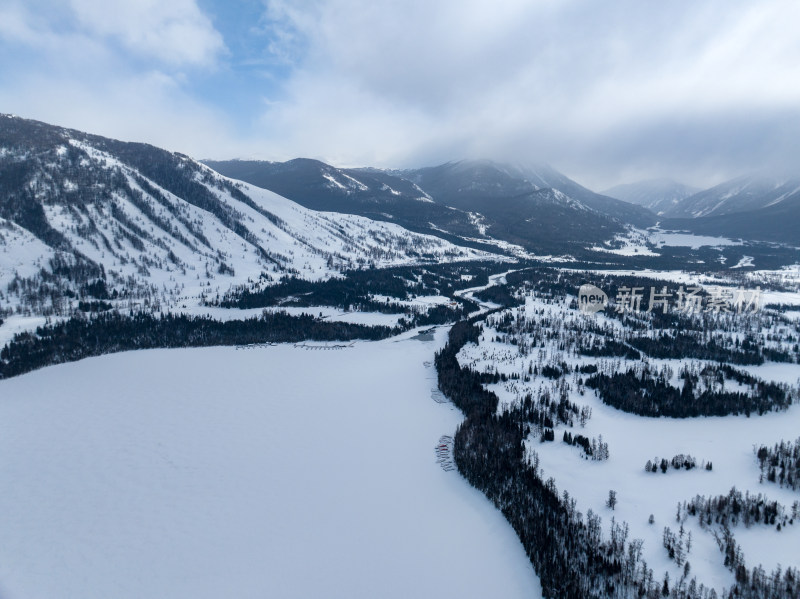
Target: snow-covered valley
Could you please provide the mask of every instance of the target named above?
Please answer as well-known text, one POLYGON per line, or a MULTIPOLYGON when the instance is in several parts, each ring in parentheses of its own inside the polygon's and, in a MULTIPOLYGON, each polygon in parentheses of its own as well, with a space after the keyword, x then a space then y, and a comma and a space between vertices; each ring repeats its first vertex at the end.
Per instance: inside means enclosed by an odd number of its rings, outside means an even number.
POLYGON ((185 155, 0 115, 0 529, 0 598, 59 597, 546 597, 550 599, 719 599, 797 599, 800 588, 800 358, 800 269, 796 247, 721 235, 697 235, 650 228, 648 215, 552 173, 533 188, 528 176, 489 161, 464 161, 416 171, 342 170, 311 160, 253 164, 284 192, 226 177, 185 155))

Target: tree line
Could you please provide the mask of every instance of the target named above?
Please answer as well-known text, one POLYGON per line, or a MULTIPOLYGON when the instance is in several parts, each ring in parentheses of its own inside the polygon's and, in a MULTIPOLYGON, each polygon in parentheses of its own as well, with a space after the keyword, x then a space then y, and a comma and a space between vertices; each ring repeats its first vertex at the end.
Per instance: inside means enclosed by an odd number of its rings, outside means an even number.
POLYGON ((0 352, 0 379, 19 375, 48 365, 74 361, 104 354, 137 349, 198 347, 222 345, 239 345, 272 342, 295 342, 305 340, 325 341, 374 340, 382 339, 399 333, 402 329, 319 320, 307 315, 294 316, 283 313, 265 313, 258 317, 245 320, 219 321, 208 317, 169 314, 158 316, 147 313, 138 313, 127 316, 114 312, 106 312, 90 318, 79 315, 65 321, 40 327, 36 331, 17 334, 0 352))
POLYGON ((718 391, 707 389, 695 393, 691 377, 684 378, 683 388, 679 390, 661 379, 638 373, 630 369, 625 372, 616 372, 610 375, 599 373, 585 379, 586 386, 595 389, 603 402, 623 411, 647 417, 660 417, 687 418, 703 416, 719 416, 757 413, 761 415, 768 412, 786 410, 792 403, 794 397, 781 386, 771 382, 759 382, 751 393, 718 391))
POLYGON ((781 487, 786 486, 797 492, 800 487, 800 437, 793 442, 780 441, 772 447, 762 446, 755 450, 761 472, 760 481, 766 480, 773 483, 778 483, 781 487))

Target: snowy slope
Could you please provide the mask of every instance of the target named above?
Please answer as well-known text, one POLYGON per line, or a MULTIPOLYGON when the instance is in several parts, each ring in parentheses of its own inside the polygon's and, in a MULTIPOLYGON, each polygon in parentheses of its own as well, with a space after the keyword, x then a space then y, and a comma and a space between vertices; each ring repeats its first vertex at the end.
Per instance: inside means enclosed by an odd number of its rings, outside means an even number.
POLYGON ((800 194, 800 179, 777 179, 762 177, 745 176, 728 181, 689 197, 664 212, 665 216, 672 218, 693 218, 724 215, 761 209, 788 201, 796 201, 800 194))
MULTIPOLYGON (((62 297, 67 289, 77 293, 81 284, 103 279, 123 296, 167 307, 195 301, 201 293, 216 294, 252 279, 276 280, 288 274, 314 280, 329 277, 345 269, 488 257, 484 252, 459 247, 439 238, 409 232, 397 225, 350 215, 315 212, 268 191, 225 178, 190 158, 142 144, 129 144, 15 118, 0 117, 0 193, 0 247, 4 254, 14 255, 14 260, 0 257, 0 282, 3 292, 16 273, 21 279, 33 277, 42 266, 50 273, 67 273, 55 282, 62 297)), ((44 283, 37 279, 32 286, 40 290, 44 283)), ((13 306, 15 299, 8 297, 5 306, 13 306)))
POLYGON ((25 229, 5 219, 0 218, 0 293, 4 292, 15 276, 23 277, 31 277, 36 275, 40 269, 47 266, 49 261, 56 254, 52 249, 25 229))
POLYGON ((452 406, 434 402, 435 373, 427 361, 444 341, 443 328, 432 342, 410 338, 362 344, 336 351, 314 351, 288 346, 128 352, 49 368, 0 383, 0 456, 0 593, 3 597, 92 598, 190 597, 195 598, 332 597, 433 598, 450 597, 540 598, 537 579, 517 537, 498 511, 455 472, 445 472, 435 461, 434 448, 441 434, 452 434, 461 416, 452 406))

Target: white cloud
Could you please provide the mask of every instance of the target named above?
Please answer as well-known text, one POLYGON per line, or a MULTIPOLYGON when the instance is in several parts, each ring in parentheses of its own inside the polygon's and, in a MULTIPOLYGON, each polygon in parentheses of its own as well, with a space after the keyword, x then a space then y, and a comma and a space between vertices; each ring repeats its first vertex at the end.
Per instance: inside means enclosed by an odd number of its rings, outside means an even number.
POLYGON ((28 22, 27 16, 20 6, 13 3, 0 6, 0 39, 4 39, 9 41, 29 44, 34 42, 37 38, 36 33, 28 22))
MULTIPOLYGON (((521 162, 547 161, 590 186, 605 187, 635 176, 671 176, 701 185, 757 167, 795 165, 800 156, 800 43, 794 24, 800 21, 800 5, 792 0, 680 0, 658 3, 624 0, 612 3, 593 0, 460 0, 376 2, 372 0, 264 0, 263 19, 232 19, 242 31, 227 27, 228 45, 195 0, 116 0, 110 4, 101 0, 5 0, 0 8, 0 49, 14 57, 0 63, 0 109, 112 136, 152 142, 207 158, 252 157, 279 159, 308 156, 348 165, 414 166, 467 157, 484 157, 521 162)), ((220 14, 232 8, 219 4, 220 14)))
POLYGON ((129 141, 144 141, 168 149, 200 157, 238 154, 240 144, 231 137, 232 123, 224 114, 199 102, 184 92, 171 76, 157 71, 109 78, 100 85, 91 86, 71 77, 57 78, 50 76, 33 75, 19 80, 14 90, 0 89, 0 104, 4 111, 58 125, 129 141))
POLYGON ((216 109, 187 90, 185 67, 213 67, 219 53, 224 48, 221 37, 192 0, 179 0, 158 4, 149 0, 95 4, 87 0, 76 0, 74 8, 47 0, 34 0, 24 3, 11 1, 0 9, 0 48, 14 57, 0 64, 0 111, 125 140, 142 141, 200 156, 211 155, 218 151, 236 153, 239 144, 232 141, 232 123, 223 110, 216 109))
POLYGON ((106 36, 116 39, 129 50, 138 54, 156 59, 170 65, 212 66, 225 47, 222 38, 209 19, 199 8, 194 0, 71 0, 70 4, 79 22, 90 35, 106 36))
POLYGON ((629 0, 613 3, 593 1, 488 3, 474 0, 413 1, 387 4, 362 0, 331 0, 278 11, 283 4, 269 3, 307 43, 304 56, 286 87, 285 101, 268 104, 263 119, 270 134, 280 132, 274 151, 316 155, 351 163, 370 157, 396 164, 483 154, 501 159, 546 160, 593 183, 615 182, 626 169, 653 175, 670 174, 698 181, 798 155, 795 137, 779 133, 787 128, 800 134, 800 48, 794 24, 800 21, 800 5, 789 0, 772 0, 755 4, 733 0, 681 1, 655 4, 629 0))

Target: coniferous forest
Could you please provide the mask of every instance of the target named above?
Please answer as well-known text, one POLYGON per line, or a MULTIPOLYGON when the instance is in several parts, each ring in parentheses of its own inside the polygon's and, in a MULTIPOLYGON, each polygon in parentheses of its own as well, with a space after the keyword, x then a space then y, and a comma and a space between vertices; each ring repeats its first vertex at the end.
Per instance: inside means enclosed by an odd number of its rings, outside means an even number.
POLYGON ((157 348, 175 348, 295 342, 307 340, 320 341, 347 341, 356 339, 375 340, 385 338, 400 331, 389 327, 322 321, 306 315, 292 316, 282 313, 266 313, 257 318, 235 321, 220 321, 209 318, 170 314, 159 316, 143 313, 127 316, 114 312, 99 315, 90 319, 78 317, 62 322, 39 327, 36 332, 19 334, 0 351, 0 379, 16 376, 48 365, 74 361, 89 357, 122 351, 157 348))
MULTIPOLYGON (((685 569, 680 579, 663 578, 646 565, 638 539, 629 539, 627 525, 614 523, 605 537, 596 512, 580 513, 569 493, 560 494, 555 481, 542 473, 537 452, 527 442, 537 436, 542 443, 555 440, 554 429, 591 419, 591 411, 566 402, 562 389, 595 390, 602 401, 624 411, 643 416, 669 416, 675 418, 735 414, 758 415, 786 409, 796 400, 796 389, 764 381, 726 363, 687 362, 677 376, 683 387, 675 387, 675 374, 668 366, 654 367, 631 348, 651 353, 658 343, 638 344, 632 341, 645 337, 636 331, 652 330, 653 319, 667 329, 684 319, 692 325, 686 342, 669 351, 689 360, 715 359, 714 349, 697 343, 692 330, 714 335, 725 327, 703 327, 704 314, 672 320, 644 314, 606 314, 626 325, 624 329, 601 324, 556 307, 567 300, 560 288, 574 285, 573 275, 539 276, 519 272, 508 275, 502 289, 479 296, 503 306, 453 325, 444 348, 435 357, 439 388, 466 416, 454 437, 454 461, 460 473, 502 512, 515 530, 541 581, 545 598, 630 597, 718 598, 719 594, 692 576, 686 555, 692 549, 691 535, 665 528, 665 551, 685 569), (586 343, 594 338, 624 348, 605 357, 600 351, 594 364, 586 364, 586 343), (518 390, 519 385, 533 380, 553 382, 539 385, 539 396, 518 390), (502 404, 492 385, 514 391, 517 401, 502 404), (494 365, 500 357, 520 370, 499 372, 494 365), (540 298, 534 308, 523 308, 525 292, 540 298), (620 369, 622 359, 639 361, 635 368, 620 369), (561 404, 548 398, 552 391, 562 388, 561 404), (652 321, 645 327, 637 327, 644 317, 652 321), (569 364, 579 358, 582 367, 569 364), (473 349, 458 358, 467 346, 473 349)), ((679 507, 678 520, 701 513, 719 526, 720 559, 733 574, 735 582, 723 595, 732 598, 795 598, 800 596, 800 576, 791 568, 766 572, 761 566, 749 567, 730 529, 730 515, 779 527, 791 526, 797 516, 774 503, 736 493, 727 498, 708 500, 699 496, 679 507)), ((757 450, 764 477, 788 484, 794 459, 791 444, 757 450)), ((753 338, 745 345, 723 335, 718 346, 735 364, 759 362, 770 342, 753 338), (735 360, 737 352, 747 359, 735 360)), ((646 472, 699 469, 711 473, 712 463, 679 453, 670 459, 649 460, 646 472)), ((582 447, 586 458, 608 456, 608 445, 565 429, 563 442, 582 447)), ((612 510, 618 499, 613 489, 605 506, 612 510)))

